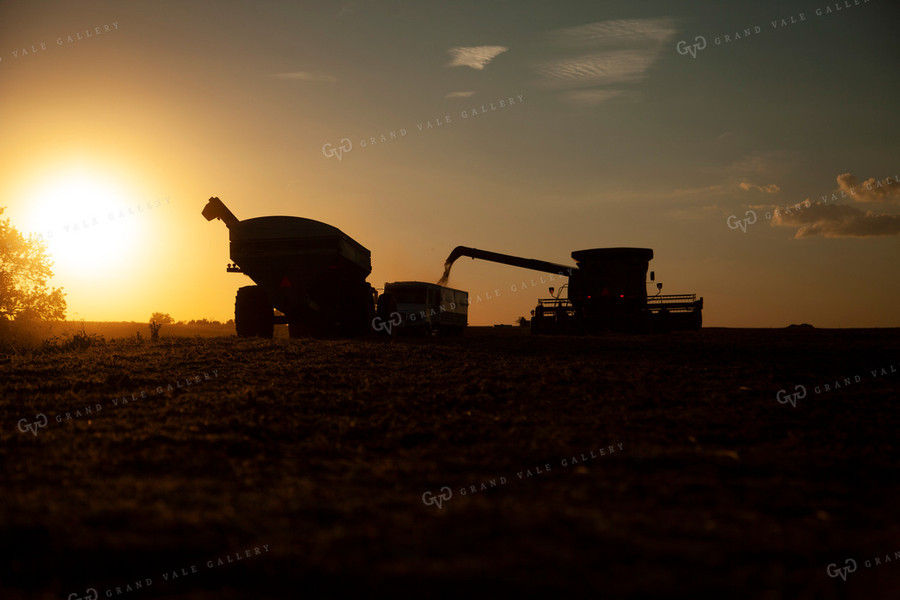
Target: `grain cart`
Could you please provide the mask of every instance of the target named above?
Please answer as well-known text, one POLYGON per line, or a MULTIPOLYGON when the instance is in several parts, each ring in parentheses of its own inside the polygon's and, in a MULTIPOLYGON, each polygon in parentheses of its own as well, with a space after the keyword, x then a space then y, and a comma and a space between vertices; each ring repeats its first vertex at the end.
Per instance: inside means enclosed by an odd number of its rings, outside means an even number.
POLYGON ((468 293, 463 291, 431 283, 412 281, 385 283, 384 291, 379 297, 379 316, 383 322, 392 323, 400 335, 430 335, 434 332, 441 336, 462 335, 467 323, 468 293))
MULTIPOLYGON (((660 295, 662 284, 657 283, 658 293, 649 298, 646 291, 648 263, 653 257, 653 250, 645 248, 600 248, 575 251, 570 255, 577 262, 574 266, 524 258, 460 246, 454 249, 445 262, 445 271, 441 283, 446 282, 452 265, 457 258, 464 256, 566 276, 568 280, 553 298, 540 299, 532 313, 531 332, 537 334, 573 334, 594 333, 608 330, 634 332, 665 331, 679 329, 699 329, 702 324, 703 298, 698 300, 694 294, 672 295, 660 295), (567 288, 567 297, 561 297, 562 288, 567 288)), ((655 274, 651 272, 650 279, 655 280, 655 274)))
POLYGON ((270 216, 240 220, 216 197, 211 197, 201 214, 209 221, 217 218, 223 221, 229 230, 231 264, 226 268, 227 272, 245 274, 257 284, 238 288, 235 304, 235 323, 237 334, 243 337, 273 337, 274 323, 288 323, 290 336, 353 336, 368 333, 374 316, 376 292, 366 280, 371 271, 370 252, 337 228, 315 220, 286 216, 270 216), (283 314, 275 317, 273 308, 283 314))

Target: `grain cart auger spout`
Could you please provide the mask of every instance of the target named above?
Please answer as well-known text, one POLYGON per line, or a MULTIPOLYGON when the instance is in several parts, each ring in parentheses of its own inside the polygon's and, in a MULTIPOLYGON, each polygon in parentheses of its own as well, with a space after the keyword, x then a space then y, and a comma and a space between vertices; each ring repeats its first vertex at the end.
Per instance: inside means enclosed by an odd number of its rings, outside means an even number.
POLYGON ((216 197, 211 197, 202 212, 206 220, 221 219, 229 230, 231 264, 227 268, 228 272, 246 274, 256 285, 238 288, 235 304, 235 323, 237 334, 243 337, 273 337, 275 323, 288 323, 291 338, 305 335, 350 337, 367 333, 374 317, 376 292, 366 280, 371 271, 370 251, 336 228, 318 221, 299 217, 271 216, 240 220, 216 197), (274 308, 282 314, 275 316, 274 308))
MULTIPOLYGON (((453 261, 464 256, 540 271, 568 276, 568 283, 558 289, 567 288, 567 297, 562 297, 560 292, 553 298, 540 299, 532 314, 531 331, 537 334, 580 334, 607 331, 641 332, 698 329, 702 326, 703 298, 697 299, 695 294, 660 295, 662 284, 657 283, 658 294, 648 297, 646 289, 648 265, 653 256, 653 250, 646 248, 598 248, 575 251, 570 254, 576 262, 575 266, 519 257, 459 246, 447 258, 441 284, 447 281, 453 261)), ((655 280, 655 274, 650 272, 650 281, 655 280)))

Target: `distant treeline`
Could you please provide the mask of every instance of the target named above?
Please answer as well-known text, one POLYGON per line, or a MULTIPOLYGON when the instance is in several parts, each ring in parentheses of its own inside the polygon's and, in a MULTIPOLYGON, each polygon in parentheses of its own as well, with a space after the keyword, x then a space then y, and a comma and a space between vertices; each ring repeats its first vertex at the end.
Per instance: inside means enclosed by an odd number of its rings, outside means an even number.
POLYGON ((230 319, 223 323, 223 322, 217 320, 199 319, 194 319, 187 321, 178 321, 174 324, 181 325, 233 325, 235 320, 230 319))

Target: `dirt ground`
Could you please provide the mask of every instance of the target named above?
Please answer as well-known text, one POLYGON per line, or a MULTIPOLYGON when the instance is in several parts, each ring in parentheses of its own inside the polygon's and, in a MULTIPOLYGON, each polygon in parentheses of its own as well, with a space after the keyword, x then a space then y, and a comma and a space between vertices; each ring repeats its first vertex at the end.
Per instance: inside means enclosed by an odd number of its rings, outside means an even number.
POLYGON ((368 596, 427 597, 533 596, 615 598, 895 599, 900 588, 899 447, 900 330, 714 329, 649 336, 543 337, 515 329, 470 329, 463 338, 334 340, 250 340, 227 337, 116 340, 81 350, 0 355, 0 540, 0 598, 220 599, 368 596))

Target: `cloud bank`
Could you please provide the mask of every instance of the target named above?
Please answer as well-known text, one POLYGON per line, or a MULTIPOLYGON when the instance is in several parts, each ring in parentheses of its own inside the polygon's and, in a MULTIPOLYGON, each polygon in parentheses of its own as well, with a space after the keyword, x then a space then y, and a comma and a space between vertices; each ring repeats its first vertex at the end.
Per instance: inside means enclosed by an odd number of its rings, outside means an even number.
POLYGON ((852 205, 832 205, 814 204, 808 208, 796 210, 789 213, 779 212, 772 217, 772 226, 798 227, 794 237, 798 239, 807 237, 822 236, 828 238, 890 236, 900 234, 900 215, 876 214, 870 211, 864 211, 852 205))
MULTIPOLYGON (((870 210, 864 210, 852 204, 827 204, 823 202, 816 202, 808 207, 789 212, 779 211, 773 216, 772 226, 797 227, 795 239, 820 236, 827 238, 892 236, 900 234, 900 215, 874 212, 870 210)), ((857 178, 848 172, 836 177, 840 196, 862 204, 882 203, 887 204, 900 204, 900 180, 889 177, 884 180, 868 179, 860 184, 857 178)), ((838 194, 834 193, 830 198, 838 200, 838 194)), ((828 200, 829 196, 823 196, 823 200, 828 200)))
POLYGON ((888 177, 883 181, 870 178, 860 184, 857 178, 848 172, 837 176, 837 182, 841 191, 851 194, 858 202, 869 203, 880 203, 878 202, 900 204, 900 182, 894 178, 888 177))

